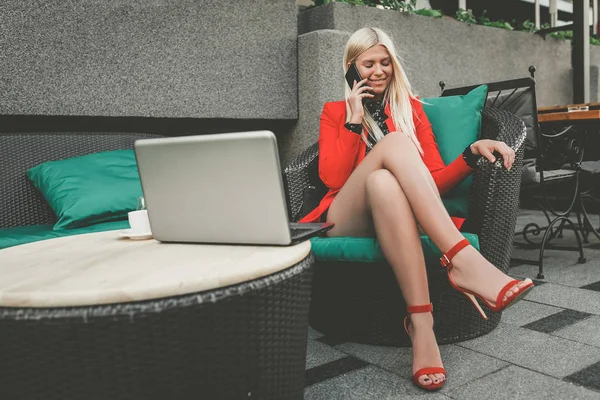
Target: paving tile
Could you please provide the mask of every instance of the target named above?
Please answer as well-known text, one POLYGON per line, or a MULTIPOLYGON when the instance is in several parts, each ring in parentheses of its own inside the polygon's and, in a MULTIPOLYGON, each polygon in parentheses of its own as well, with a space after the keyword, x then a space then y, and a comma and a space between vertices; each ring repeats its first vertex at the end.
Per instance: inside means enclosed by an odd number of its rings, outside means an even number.
POLYGON ((505 323, 513 325, 521 326, 549 316, 561 311, 563 309, 556 307, 525 300, 523 300, 518 302, 506 310, 502 312, 502 323, 505 323))
POLYGON ((331 347, 321 343, 315 340, 308 340, 307 345, 306 365, 305 369, 310 369, 320 365, 324 364, 346 357, 347 355, 331 347))
MULTIPOLYGON (((571 375, 566 377, 564 381, 572 382, 594 390, 600 391, 600 361, 571 375)), ((600 400, 600 392, 597 395, 600 400)))
POLYGON ((451 391, 448 395, 454 399, 467 400, 504 400, 508 399, 517 400, 580 399, 600 399, 600 393, 595 392, 543 374, 512 365, 451 391))
POLYGON ((581 287, 581 289, 591 290, 600 292, 600 281, 599 281, 581 287))
POLYGON ((407 378, 411 378, 412 354, 412 349, 408 347, 396 347, 378 346, 361 344, 349 342, 336 346, 336 349, 364 360, 370 363, 381 367, 393 373, 407 378))
POLYGON ((572 325, 591 316, 591 314, 567 309, 525 325, 522 327, 524 328, 544 333, 550 333, 555 331, 572 325))
POLYGON ((556 331, 552 333, 553 335, 572 340, 582 343, 597 347, 600 347, 600 317, 596 316, 593 316, 589 318, 565 328, 556 331))
POLYGON ((308 331, 308 339, 315 339, 319 338, 323 336, 323 334, 322 334, 313 328, 309 326, 308 331))
MULTIPOLYGON (((563 257, 559 258, 553 257, 547 257, 549 253, 555 254, 552 252, 545 252, 544 265, 544 276, 546 281, 568 286, 578 287, 599 281, 600 277, 599 258, 591 258, 590 252, 586 250, 585 255, 588 261, 583 264, 576 263, 577 259, 576 255, 571 252, 564 252, 564 256, 571 254, 568 258, 563 257)), ((537 258, 536 254, 536 265, 530 265, 524 264, 510 268, 510 274, 525 277, 536 278, 538 273, 537 258)))
POLYGON ((349 372, 363 368, 369 364, 367 362, 351 356, 345 356, 345 357, 305 370, 305 385, 308 386, 345 374, 349 372))
POLYGON ((562 378, 600 360, 600 348, 579 343, 547 334, 534 331, 511 325, 501 323, 496 329, 488 334, 478 338, 459 343, 459 346, 468 348, 511 363, 556 377, 562 378))
POLYGON ((527 298, 528 300, 559 307, 566 308, 598 315, 600 315, 600 292, 593 291, 554 284, 555 283, 548 283, 532 289, 527 298))
POLYGON ((450 398, 439 392, 434 392, 430 393, 416 387, 409 379, 398 377, 398 376, 374 366, 369 366, 362 369, 345 374, 336 378, 309 386, 305 389, 304 396, 304 400, 363 400, 367 399, 388 400, 414 400, 418 399, 427 400, 450 400, 450 398))
MULTIPOLYGON (((440 349, 444 366, 448 374, 448 381, 441 391, 446 392, 470 381, 506 366, 506 362, 497 359, 471 350, 454 345, 442 345, 440 349)), ((408 348, 400 348, 364 345, 353 343, 347 343, 336 347, 346 353, 351 354, 370 363, 381 367, 388 371, 408 379, 412 378, 412 350, 408 348)))

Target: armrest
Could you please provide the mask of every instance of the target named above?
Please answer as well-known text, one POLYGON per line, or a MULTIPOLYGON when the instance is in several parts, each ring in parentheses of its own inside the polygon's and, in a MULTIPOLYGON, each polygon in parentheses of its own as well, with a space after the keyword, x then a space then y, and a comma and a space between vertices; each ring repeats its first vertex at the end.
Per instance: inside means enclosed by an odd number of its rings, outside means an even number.
POLYGON ((287 194, 288 209, 290 214, 289 217, 291 221, 297 221, 307 213, 304 201, 307 188, 315 185, 315 175, 318 180, 318 160, 319 150, 318 143, 315 143, 298 156, 285 168, 283 173, 285 189, 287 194))
POLYGON ((485 108, 482 113, 483 117, 481 137, 491 139, 503 141, 516 151, 515 163, 509 172, 502 165, 501 157, 497 157, 496 162, 490 163, 487 159, 481 158, 478 163, 478 170, 475 171, 470 195, 469 218, 479 236, 481 252, 492 263, 505 272, 508 271, 512 249, 514 231, 518 210, 521 179, 526 131, 524 122, 517 116, 506 111, 492 108, 485 108))

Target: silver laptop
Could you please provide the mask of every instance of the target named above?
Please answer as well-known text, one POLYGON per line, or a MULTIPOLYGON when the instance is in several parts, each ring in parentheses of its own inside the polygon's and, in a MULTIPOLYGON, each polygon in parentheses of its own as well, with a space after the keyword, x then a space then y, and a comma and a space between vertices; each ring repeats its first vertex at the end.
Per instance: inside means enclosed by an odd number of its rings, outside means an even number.
POLYGON ((221 134, 137 140, 134 147, 152 232, 155 239, 166 242, 220 243, 228 244, 290 245, 331 229, 332 224, 289 224, 287 209, 275 135, 270 130, 221 134))

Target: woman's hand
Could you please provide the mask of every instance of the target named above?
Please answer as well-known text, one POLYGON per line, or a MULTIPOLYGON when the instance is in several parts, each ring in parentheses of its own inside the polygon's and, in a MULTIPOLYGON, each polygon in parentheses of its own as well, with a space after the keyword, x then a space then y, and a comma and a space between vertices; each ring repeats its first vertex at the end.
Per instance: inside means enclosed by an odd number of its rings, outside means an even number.
POLYGON ((472 144, 471 147, 472 152, 476 155, 480 155, 488 159, 492 163, 496 161, 496 159, 492 152, 496 151, 503 157, 504 163, 504 167, 508 170, 510 170, 514 162, 515 158, 515 151, 503 142, 492 140, 479 140, 472 144))
POLYGON ((347 100, 350 107, 351 113, 351 117, 349 122, 355 124, 361 124, 364 116, 364 111, 362 102, 363 98, 371 98, 375 96, 367 91, 373 88, 364 85, 367 81, 367 79, 364 79, 359 82, 355 82, 353 87, 347 100))

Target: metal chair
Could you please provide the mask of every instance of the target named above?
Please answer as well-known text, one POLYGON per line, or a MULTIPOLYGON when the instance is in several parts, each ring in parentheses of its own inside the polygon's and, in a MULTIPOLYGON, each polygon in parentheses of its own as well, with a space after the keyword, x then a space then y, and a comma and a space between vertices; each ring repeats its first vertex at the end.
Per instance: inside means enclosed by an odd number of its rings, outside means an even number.
MULTIPOLYGON (((530 66, 529 71, 531 76, 519 79, 488 83, 487 105, 508 111, 520 117, 526 123, 527 135, 525 142, 525 156, 523 172, 522 191, 523 196, 530 195, 544 215, 548 225, 542 227, 534 222, 527 224, 522 231, 516 233, 522 235, 528 246, 540 247, 538 263, 539 270, 537 277, 543 279, 543 258, 545 249, 549 247, 553 240, 563 238, 563 231, 567 226, 573 230, 576 236, 577 248, 552 245, 551 249, 574 250, 579 252, 578 263, 585 263, 582 241, 579 235, 583 225, 581 216, 580 177, 583 154, 582 139, 581 135, 574 135, 570 128, 543 132, 538 122, 537 103, 535 87, 535 66, 530 66), (569 195, 556 196, 558 188, 569 187, 569 195), (566 206, 562 210, 557 207, 557 201, 566 201, 566 206), (544 231, 541 241, 534 239, 544 231), (570 219, 574 214, 577 219, 577 224, 570 219)), ((443 96, 465 94, 475 86, 444 90, 444 83, 440 82, 443 96)))

